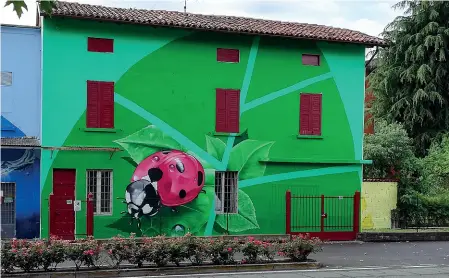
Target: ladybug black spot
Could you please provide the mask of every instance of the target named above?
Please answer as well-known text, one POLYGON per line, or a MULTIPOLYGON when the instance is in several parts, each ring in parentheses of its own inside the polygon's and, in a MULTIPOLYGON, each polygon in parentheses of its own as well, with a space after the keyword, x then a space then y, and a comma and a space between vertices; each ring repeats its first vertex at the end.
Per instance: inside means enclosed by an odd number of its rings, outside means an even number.
POLYGON ((199 186, 202 184, 203 180, 204 176, 203 178, 203 173, 200 171, 198 171, 198 175, 197 184, 199 186))
POLYGON ((181 160, 178 159, 174 160, 176 161, 176 167, 179 172, 182 173, 186 170, 185 169, 184 165, 181 160))
POLYGON ((186 196, 186 191, 185 190, 181 190, 179 193, 179 197, 181 198, 185 198, 186 196))
POLYGON ((161 170, 158 168, 150 168, 148 171, 148 175, 151 180, 151 182, 155 182, 160 180, 162 178, 163 174, 162 170, 161 170))

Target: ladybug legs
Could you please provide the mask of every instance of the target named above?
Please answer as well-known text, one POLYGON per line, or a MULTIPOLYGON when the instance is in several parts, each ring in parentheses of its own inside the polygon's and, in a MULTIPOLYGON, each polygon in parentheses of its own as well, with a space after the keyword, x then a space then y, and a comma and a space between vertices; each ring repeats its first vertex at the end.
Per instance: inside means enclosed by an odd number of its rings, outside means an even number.
POLYGON ((177 213, 179 212, 177 208, 178 207, 173 207, 171 208, 172 212, 177 213))
POLYGON ((203 189, 202 191, 201 189, 201 193, 207 194, 205 193, 207 192, 203 189))

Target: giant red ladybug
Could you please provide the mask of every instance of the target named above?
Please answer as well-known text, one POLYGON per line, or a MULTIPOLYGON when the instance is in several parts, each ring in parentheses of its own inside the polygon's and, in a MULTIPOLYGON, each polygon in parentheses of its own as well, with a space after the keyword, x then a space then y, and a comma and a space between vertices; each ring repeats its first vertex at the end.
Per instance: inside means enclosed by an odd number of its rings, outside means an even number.
POLYGON ((142 161, 137 167, 131 179, 131 183, 143 179, 152 183, 160 198, 161 204, 168 207, 174 207, 186 204, 194 200, 202 190, 204 185, 205 179, 204 169, 200 162, 193 156, 178 150, 173 150, 169 151, 162 151, 154 153, 142 161), (158 172, 157 182, 149 176, 149 171, 158 172))

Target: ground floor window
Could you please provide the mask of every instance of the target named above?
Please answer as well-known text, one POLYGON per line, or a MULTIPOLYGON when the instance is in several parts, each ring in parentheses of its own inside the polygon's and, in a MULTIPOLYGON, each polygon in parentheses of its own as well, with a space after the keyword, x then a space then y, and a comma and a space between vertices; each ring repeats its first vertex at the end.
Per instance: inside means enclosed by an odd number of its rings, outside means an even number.
POLYGON ((2 182, 1 185, 1 238, 11 238, 15 237, 16 212, 15 201, 16 191, 16 187, 15 183, 7 182, 2 182))
POLYGON ((215 209, 216 213, 220 214, 227 213, 238 213, 238 172, 234 171, 217 171, 215 175, 215 193, 216 197, 215 200, 215 209))
POLYGON ((94 197, 94 214, 101 215, 110 215, 112 212, 112 170, 87 170, 87 188, 88 192, 93 193, 94 197))

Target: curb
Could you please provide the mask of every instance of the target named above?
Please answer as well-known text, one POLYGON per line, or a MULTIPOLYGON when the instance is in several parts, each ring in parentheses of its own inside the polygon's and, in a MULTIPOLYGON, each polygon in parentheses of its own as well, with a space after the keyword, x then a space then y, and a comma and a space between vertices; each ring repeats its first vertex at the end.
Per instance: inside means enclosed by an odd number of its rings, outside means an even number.
POLYGON ((315 269, 320 269, 323 265, 318 262, 304 262, 294 263, 291 262, 287 263, 254 264, 240 265, 212 265, 176 267, 150 268, 130 268, 117 270, 117 269, 84 270, 76 271, 65 271, 43 272, 28 273, 6 274, 0 275, 3 277, 28 277, 32 278, 36 277, 41 278, 50 278, 63 277, 67 278, 71 277, 82 278, 113 277, 128 277, 151 276, 182 275, 207 274, 218 273, 229 273, 255 271, 271 271, 292 270, 315 269))
POLYGON ((358 240, 365 242, 406 242, 427 241, 449 241, 449 232, 424 232, 420 233, 410 232, 367 232, 358 234, 358 240))

